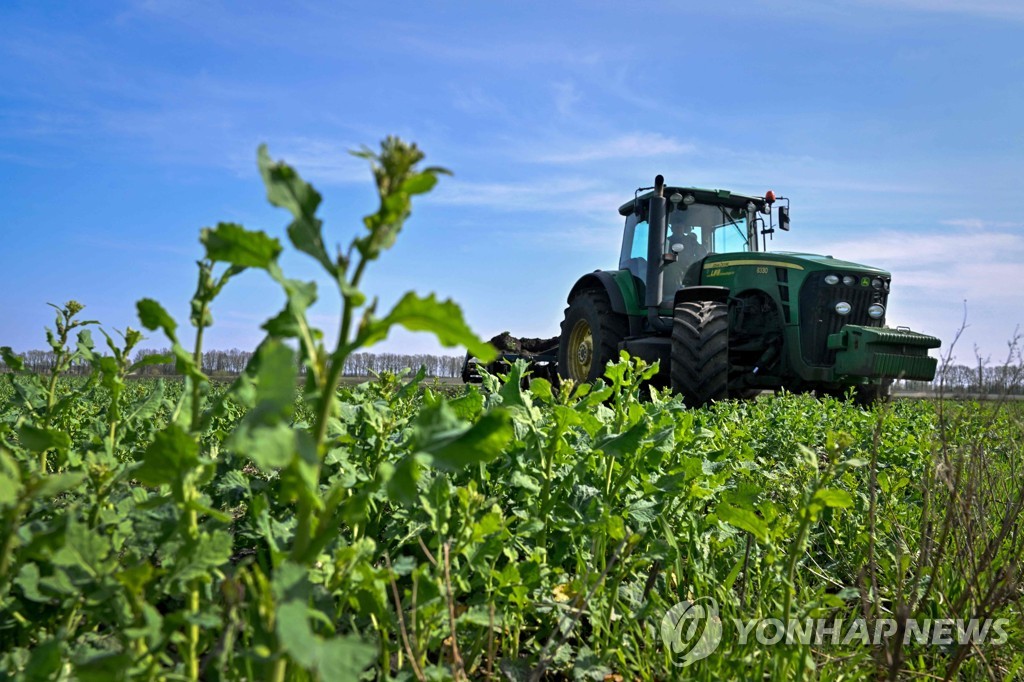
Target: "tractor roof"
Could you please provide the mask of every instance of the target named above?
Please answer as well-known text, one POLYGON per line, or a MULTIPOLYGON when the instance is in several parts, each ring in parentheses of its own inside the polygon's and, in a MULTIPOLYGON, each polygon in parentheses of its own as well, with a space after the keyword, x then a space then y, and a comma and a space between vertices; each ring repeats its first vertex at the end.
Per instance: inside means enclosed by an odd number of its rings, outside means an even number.
MULTIPOLYGON (((714 204, 722 204, 733 207, 741 207, 750 202, 754 203, 759 210, 763 208, 765 203, 765 197, 756 197, 734 193, 728 190, 679 187, 673 187, 665 186, 664 191, 664 196, 668 197, 677 192, 681 194, 693 194, 697 203, 714 204)), ((647 191, 619 207, 620 215, 627 216, 634 211, 636 201, 644 201, 653 195, 653 191, 647 191)))

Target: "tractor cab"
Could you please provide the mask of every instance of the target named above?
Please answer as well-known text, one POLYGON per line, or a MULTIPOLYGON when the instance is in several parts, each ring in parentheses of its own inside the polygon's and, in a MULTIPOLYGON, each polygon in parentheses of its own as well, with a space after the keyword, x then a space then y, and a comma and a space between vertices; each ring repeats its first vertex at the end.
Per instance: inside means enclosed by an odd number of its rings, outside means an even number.
MULTIPOLYGON (((699 265, 709 254, 755 252, 759 250, 759 235, 763 239, 774 232, 771 209, 776 197, 770 192, 764 197, 752 197, 719 190, 668 187, 663 189, 666 199, 666 227, 660 263, 663 285, 662 307, 671 308, 675 290, 699 283, 699 265)), ((651 228, 648 212, 650 194, 638 195, 620 208, 620 214, 626 217, 619 263, 619 268, 630 272, 635 279, 638 288, 642 290, 648 281, 648 275, 651 228)), ((788 230, 788 205, 780 208, 778 215, 780 228, 788 230)))

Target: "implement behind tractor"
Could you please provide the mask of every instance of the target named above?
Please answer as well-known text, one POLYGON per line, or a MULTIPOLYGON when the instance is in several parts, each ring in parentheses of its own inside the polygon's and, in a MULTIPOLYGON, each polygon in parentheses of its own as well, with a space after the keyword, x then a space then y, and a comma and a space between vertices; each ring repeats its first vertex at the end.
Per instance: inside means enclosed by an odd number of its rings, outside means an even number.
MULTIPOLYGON (((771 388, 839 395, 852 389, 857 400, 867 403, 887 398, 893 379, 933 380, 937 363, 927 352, 940 346, 938 338, 884 325, 892 274, 882 269, 815 254, 764 251, 777 227, 789 231, 789 201, 770 192, 763 197, 744 196, 728 191, 666 186, 659 174, 653 187, 641 188, 618 211, 625 219, 618 270, 598 270, 581 277, 570 291, 560 336, 553 339, 517 339, 506 333, 492 339, 502 356, 485 369, 493 373, 519 357, 530 361, 535 376, 594 382, 621 350, 661 365, 656 381, 670 387, 692 406, 732 397, 747 397, 771 388)), ((462 377, 468 382, 479 378, 477 360, 467 357, 462 377)))

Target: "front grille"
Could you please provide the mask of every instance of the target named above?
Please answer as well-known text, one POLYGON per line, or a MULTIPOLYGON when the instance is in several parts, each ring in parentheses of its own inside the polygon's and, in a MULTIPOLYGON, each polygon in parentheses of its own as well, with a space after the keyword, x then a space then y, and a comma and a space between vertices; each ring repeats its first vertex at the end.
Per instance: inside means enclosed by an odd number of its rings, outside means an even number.
POLYGON ((861 285, 863 274, 816 272, 808 275, 800 291, 799 306, 802 357, 807 364, 817 366, 833 366, 837 351, 827 349, 828 336, 837 332, 846 324, 881 327, 885 319, 875 320, 868 316, 868 307, 875 301, 885 306, 887 302, 887 292, 861 285), (851 287, 841 282, 835 285, 825 284, 824 277, 829 274, 854 274, 856 282, 851 287), (835 304, 841 301, 849 302, 852 309, 848 315, 840 315, 835 310, 835 304))

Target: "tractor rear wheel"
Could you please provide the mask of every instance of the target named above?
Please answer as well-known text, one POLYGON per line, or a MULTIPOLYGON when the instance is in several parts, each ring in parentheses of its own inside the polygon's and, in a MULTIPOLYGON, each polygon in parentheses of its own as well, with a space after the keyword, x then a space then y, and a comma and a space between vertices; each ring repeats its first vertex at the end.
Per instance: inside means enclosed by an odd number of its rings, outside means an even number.
POLYGON ((729 356, 729 316, 727 303, 708 301, 680 303, 674 310, 671 355, 671 383, 673 391, 681 394, 687 406, 698 407, 711 402, 728 398, 729 356))
POLYGON ((605 292, 596 290, 585 290, 573 298, 565 312, 559 343, 558 370, 560 376, 581 383, 594 381, 602 375, 608 361, 617 359, 619 343, 628 335, 628 321, 624 315, 612 312, 610 303, 605 292))

